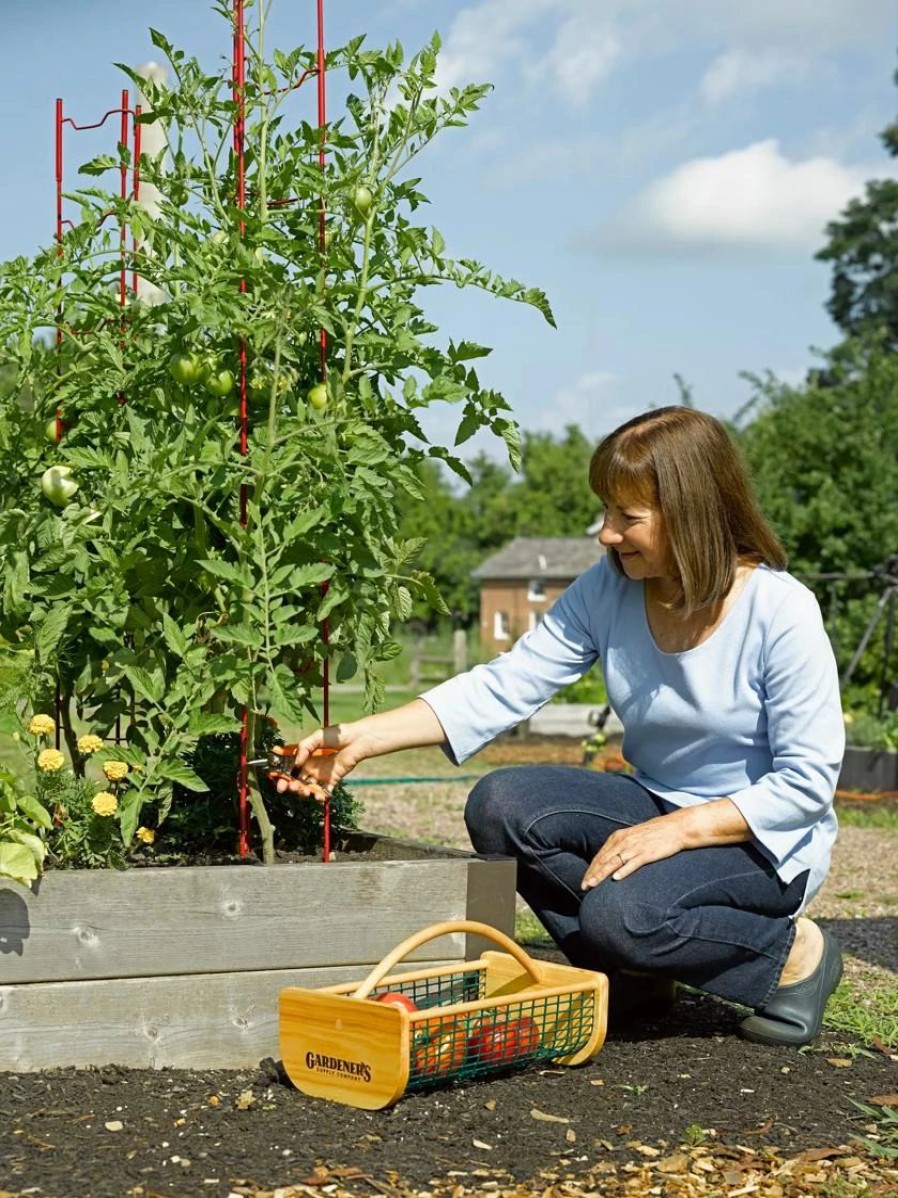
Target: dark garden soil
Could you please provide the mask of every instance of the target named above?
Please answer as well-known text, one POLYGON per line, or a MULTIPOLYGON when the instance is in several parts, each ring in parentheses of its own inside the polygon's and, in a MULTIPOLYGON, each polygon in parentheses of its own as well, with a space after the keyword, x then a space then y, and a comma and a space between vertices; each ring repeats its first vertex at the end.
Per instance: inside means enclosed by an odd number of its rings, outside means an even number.
MULTIPOLYGON (((292 1087, 276 1061, 263 1061, 256 1069, 237 1071, 62 1070, 31 1074, 0 1074, 0 1198, 200 1198, 298 1198, 309 1195, 456 1198, 472 1195, 539 1195, 544 1198, 792 1198, 898 1198, 898 1054, 879 1043, 865 1044, 828 1029, 809 1050, 774 1049, 745 1043, 734 1034, 742 1011, 708 997, 682 991, 667 1014, 627 1022, 612 1004, 613 1023, 606 1044, 591 1063, 578 1069, 534 1068, 484 1081, 412 1094, 387 1111, 367 1112, 305 1097, 292 1087), (877 1143, 892 1155, 874 1155, 877 1143)), ((840 918, 819 918, 858 960, 893 967, 894 919, 840 918), (890 945, 883 951, 880 924, 890 945)), ((579 745, 529 741, 490 746, 489 765, 578 761, 579 745)), ((533 956, 561 959, 553 950, 528 945, 533 956)))
MULTIPOLYGON (((615 1028, 595 1060, 580 1069, 540 1069, 408 1096, 389 1111, 367 1112, 305 1097, 293 1089, 274 1060, 249 1071, 133 1071, 114 1069, 3 1075, 0 1096, 0 1193, 60 1198, 262 1195, 449 1195, 488 1194, 733 1196, 898 1195, 898 1160, 877 1159, 858 1141, 877 1129, 852 1101, 893 1109, 898 1102, 898 1063, 886 1048, 849 1043, 841 1034, 826 1032, 810 1052, 767 1048, 742 1042, 734 1034, 740 1011, 706 997, 683 992, 665 1016, 615 1028)), ((551 950, 531 949, 535 956, 555 956, 551 950)))

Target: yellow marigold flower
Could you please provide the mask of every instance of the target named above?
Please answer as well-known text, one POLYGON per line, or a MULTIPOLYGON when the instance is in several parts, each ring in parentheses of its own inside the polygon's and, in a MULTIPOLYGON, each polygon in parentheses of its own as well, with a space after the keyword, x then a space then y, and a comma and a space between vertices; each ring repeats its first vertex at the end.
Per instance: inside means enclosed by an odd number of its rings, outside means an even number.
POLYGON ((97 752, 103 748, 103 742, 102 738, 94 734, 86 734, 78 739, 77 743, 77 747, 80 753, 84 755, 89 755, 97 752))
POLYGON ((151 829, 144 827, 139 827, 136 832, 136 838, 146 845, 152 845, 155 840, 155 832, 151 829))
POLYGON ((53 749, 44 749, 38 756, 37 763, 38 769, 46 773, 57 772, 62 769, 65 762, 64 756, 59 750, 53 749))
POLYGON ((29 732, 33 735, 50 735, 55 731, 56 725, 52 717, 45 714, 36 714, 31 718, 28 728, 29 732))
POLYGON ((92 807, 95 813, 101 816, 110 816, 114 814, 118 807, 118 802, 116 798, 112 793, 105 791, 101 791, 95 795, 92 801, 92 807))
POLYGON ((109 760, 104 763, 103 768, 103 772, 107 779, 111 781, 118 781, 124 778, 128 772, 128 766, 125 762, 114 760, 109 760))

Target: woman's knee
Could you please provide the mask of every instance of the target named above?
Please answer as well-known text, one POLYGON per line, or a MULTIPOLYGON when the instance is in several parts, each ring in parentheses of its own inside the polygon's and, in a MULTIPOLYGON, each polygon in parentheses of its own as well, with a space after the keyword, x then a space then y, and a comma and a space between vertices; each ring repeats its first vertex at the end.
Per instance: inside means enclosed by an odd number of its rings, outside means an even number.
POLYGON ((510 783, 510 776, 517 771, 510 768, 493 771, 478 780, 468 797, 464 814, 465 823, 474 848, 481 852, 504 852, 507 844, 507 831, 515 816, 515 789, 510 783))
POLYGON ((637 894, 635 886, 608 879, 586 894, 581 907, 579 920, 582 934, 601 959, 618 968, 647 969, 657 968, 676 933, 671 928, 667 911, 644 895, 637 894))

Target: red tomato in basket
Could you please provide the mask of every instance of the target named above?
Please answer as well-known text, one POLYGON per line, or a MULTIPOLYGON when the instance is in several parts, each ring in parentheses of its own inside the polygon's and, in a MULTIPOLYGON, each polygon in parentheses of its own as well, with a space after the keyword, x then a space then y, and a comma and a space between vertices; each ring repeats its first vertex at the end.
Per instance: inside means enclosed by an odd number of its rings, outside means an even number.
POLYGON ((439 1076, 447 1074, 461 1067, 466 1058, 466 1036, 463 1024, 449 1021, 428 1026, 413 1041, 411 1066, 412 1072, 420 1075, 439 1076))
POLYGON ((408 996, 400 992, 394 992, 385 992, 374 997, 373 1001, 402 1008, 410 1012, 418 1009, 414 1001, 408 996))
POLYGON ((486 1064, 498 1067, 507 1066, 533 1056, 540 1047, 540 1034, 538 1024, 530 1016, 493 1021, 486 1018, 477 1025, 467 1041, 467 1050, 473 1063, 486 1064))

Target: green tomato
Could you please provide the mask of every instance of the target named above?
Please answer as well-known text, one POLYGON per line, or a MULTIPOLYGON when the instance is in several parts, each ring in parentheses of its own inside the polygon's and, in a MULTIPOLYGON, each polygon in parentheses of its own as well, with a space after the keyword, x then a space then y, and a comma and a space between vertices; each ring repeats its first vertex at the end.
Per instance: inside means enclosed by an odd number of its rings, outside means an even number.
POLYGON ((196 354, 182 352, 173 354, 169 362, 169 372, 174 380, 184 387, 201 381, 203 370, 203 364, 196 354))
POLYGON ((79 488, 79 484, 73 476, 72 468, 65 465, 53 465, 43 473, 40 482, 42 492, 46 499, 56 506, 61 508, 66 506, 79 488))
POLYGON ((52 443, 57 443, 57 419, 54 417, 46 423, 44 430, 44 435, 46 440, 52 443))
POLYGON ((311 389, 307 395, 307 401, 312 408, 318 411, 322 411, 326 409, 328 404, 328 391, 325 383, 320 383, 311 389))
POLYGON ((213 395, 224 399, 233 391, 235 383, 234 377, 231 371, 226 369, 220 369, 216 366, 212 368, 205 378, 205 388, 213 395))
POLYGON ((353 197, 353 203, 356 209, 362 217, 367 217, 371 211, 374 201, 373 192, 365 185, 361 185, 355 189, 353 197))

